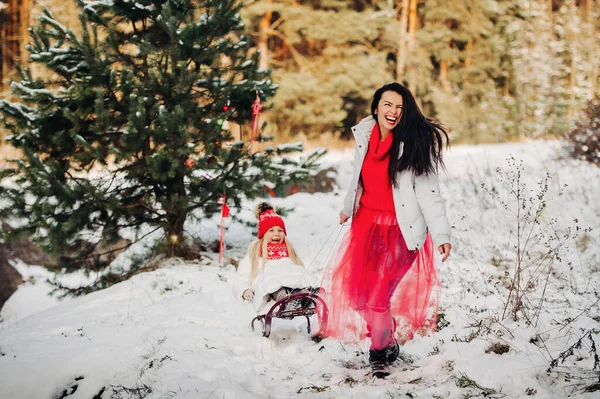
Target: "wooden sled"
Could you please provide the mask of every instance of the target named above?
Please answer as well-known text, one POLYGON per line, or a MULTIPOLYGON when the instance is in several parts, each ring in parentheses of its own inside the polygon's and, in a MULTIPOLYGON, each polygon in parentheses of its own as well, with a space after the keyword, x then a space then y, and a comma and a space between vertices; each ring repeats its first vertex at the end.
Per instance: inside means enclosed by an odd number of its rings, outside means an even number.
POLYGON ((307 319, 307 333, 311 334, 311 326, 310 317, 318 311, 322 329, 326 329, 328 316, 328 309, 323 299, 314 293, 306 292, 297 292, 289 295, 275 302, 266 314, 262 315, 257 315, 252 321, 251 325, 252 331, 255 331, 254 325, 255 321, 260 321, 262 325, 262 333, 264 337, 269 337, 271 332, 272 318, 291 319, 303 316, 307 319))

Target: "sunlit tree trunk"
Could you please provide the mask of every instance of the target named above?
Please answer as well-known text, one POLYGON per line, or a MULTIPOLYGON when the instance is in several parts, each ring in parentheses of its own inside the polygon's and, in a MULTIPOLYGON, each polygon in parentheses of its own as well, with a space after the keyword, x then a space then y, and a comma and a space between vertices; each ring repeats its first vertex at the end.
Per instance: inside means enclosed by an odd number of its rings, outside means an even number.
POLYGON ((406 65, 407 55, 407 29, 409 9, 409 0, 402 0, 400 8, 400 25, 398 53, 397 59, 396 70, 396 80, 400 82, 404 79, 406 65))
POLYGON ((466 45, 465 52, 465 64, 464 62, 465 69, 465 73, 463 83, 463 89, 465 89, 468 85, 469 70, 472 62, 472 57, 473 39, 469 38, 466 45))
POLYGON ((19 56, 19 63, 25 64, 28 59, 27 54, 26 47, 29 41, 29 34, 28 30, 30 26, 30 19, 32 3, 31 0, 12 0, 12 2, 18 5, 18 24, 19 56))
POLYGON ((598 95, 597 90, 597 83, 596 83, 599 77, 598 74, 599 76, 598 64, 593 64, 592 66, 591 81, 591 98, 595 98, 598 95))
POLYGON ((583 18, 585 21, 589 21, 591 20, 592 8, 592 0, 584 0, 583 5, 583 18))
MULTIPOLYGON (((450 91, 450 83, 448 77, 450 65, 449 59, 445 58, 440 61, 440 73, 439 77, 442 88, 446 91, 450 91)), ((447 19, 445 23, 448 28, 452 27, 451 26, 451 21, 447 19)), ((452 46, 452 42, 450 39, 447 43, 447 45, 450 49, 452 46)))
POLYGON ((27 30, 29 26, 31 0, 8 0, 7 6, 0 21, 0 42, 2 58, 1 62, 0 79, 0 87, 3 91, 7 89, 10 78, 10 74, 14 71, 14 67, 17 62, 25 63, 27 54, 25 48, 29 36, 27 30))
POLYGON ((269 53, 268 46, 269 30, 271 25, 272 15, 271 4, 271 0, 268 0, 268 7, 264 15, 259 24, 259 33, 257 47, 260 53, 259 68, 264 69, 268 69, 269 65, 269 53))
POLYGON ((448 78, 449 64, 449 63, 448 59, 442 59, 440 63, 440 82, 444 90, 448 91, 450 90, 450 86, 448 78))
MULTIPOLYGON (((416 40, 415 35, 417 27, 417 0, 410 0, 409 8, 408 29, 408 54, 412 54, 414 50, 416 40)), ((408 78, 409 88, 413 94, 416 95, 416 67, 414 63, 411 63, 409 67, 408 78)))
POLYGON ((570 22, 566 28, 567 32, 566 37, 568 45, 570 49, 570 60, 569 83, 569 100, 567 106, 567 119, 572 120, 574 111, 576 78, 577 70, 576 59, 578 50, 577 49, 577 41, 576 39, 577 35, 575 31, 574 33, 577 9, 574 1, 573 0, 570 5, 569 18, 570 22))

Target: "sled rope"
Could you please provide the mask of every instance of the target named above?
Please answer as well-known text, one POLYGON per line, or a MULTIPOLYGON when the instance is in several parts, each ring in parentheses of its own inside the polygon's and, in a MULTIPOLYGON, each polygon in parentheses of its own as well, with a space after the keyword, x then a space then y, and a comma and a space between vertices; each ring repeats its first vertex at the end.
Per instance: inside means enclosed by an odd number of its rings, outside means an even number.
MULTIPOLYGON (((330 257, 332 252, 336 245, 335 245, 338 240, 343 229, 344 225, 340 224, 333 227, 329 235, 312 259, 304 268, 305 269, 302 274, 299 278, 295 285, 297 286, 304 277, 311 266, 313 266, 315 261, 320 254, 328 243, 333 235, 337 230, 337 234, 333 241, 333 245, 330 246, 329 251, 325 260, 324 264, 326 264, 330 257)), ((314 280, 312 285, 311 283, 311 287, 315 286, 314 285, 314 280)))

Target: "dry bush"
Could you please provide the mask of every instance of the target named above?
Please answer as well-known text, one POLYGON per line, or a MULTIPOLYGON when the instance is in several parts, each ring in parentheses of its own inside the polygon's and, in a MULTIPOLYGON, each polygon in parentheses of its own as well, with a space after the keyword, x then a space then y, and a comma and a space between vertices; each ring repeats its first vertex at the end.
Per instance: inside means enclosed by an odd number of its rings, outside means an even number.
MULTIPOLYGON (((502 317, 504 319, 510 315, 516 322, 522 314, 530 325, 536 326, 539 320, 542 308, 546 300, 546 290, 557 269, 557 265, 562 263, 571 269, 572 265, 568 259, 563 259, 564 253, 570 246, 575 244, 581 235, 589 233, 593 229, 580 227, 578 219, 573 219, 573 224, 561 230, 557 218, 546 219, 544 212, 549 204, 556 199, 549 196, 549 188, 551 176, 547 173, 545 177, 538 181, 535 188, 528 186, 526 179, 527 173, 523 166, 523 161, 517 161, 513 155, 507 159, 509 168, 505 170, 497 167, 497 172, 500 182, 508 192, 508 197, 502 197, 495 187, 482 183, 481 188, 506 211, 514 226, 511 232, 511 246, 515 253, 513 269, 509 274, 508 292, 502 317)), ((559 188, 556 197, 563 195, 564 186, 559 188)))
POLYGON ((565 136, 570 145, 569 151, 572 157, 584 160, 600 166, 600 97, 589 102, 582 115, 582 119, 577 124, 575 128, 565 136))

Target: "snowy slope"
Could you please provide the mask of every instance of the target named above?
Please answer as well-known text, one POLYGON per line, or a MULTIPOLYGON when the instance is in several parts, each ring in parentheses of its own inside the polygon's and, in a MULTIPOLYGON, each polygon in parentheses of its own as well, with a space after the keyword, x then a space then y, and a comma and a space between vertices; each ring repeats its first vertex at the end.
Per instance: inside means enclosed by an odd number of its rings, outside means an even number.
MULTIPOLYGON (((213 254, 199 262, 165 261, 162 268, 136 277, 99 292, 61 302, 45 297, 48 287, 40 276, 37 282, 22 286, 3 308, 0 329, 0 398, 314 398, 460 398, 464 397, 515 398, 599 398, 600 391, 584 393, 583 389, 599 380, 600 370, 594 367, 592 341, 600 348, 600 313, 599 303, 600 271, 599 229, 584 233, 583 229, 600 225, 600 169, 589 165, 561 158, 559 142, 535 142, 516 144, 453 147, 447 156, 447 173, 442 183, 454 232, 452 257, 439 267, 444 288, 440 307, 447 326, 432 337, 418 337, 404 346, 405 361, 399 361, 387 380, 373 380, 366 363, 367 342, 360 346, 345 345, 333 340, 311 341, 302 320, 276 321, 269 340, 248 328, 253 315, 251 306, 237 301, 230 292, 235 272, 233 266, 218 267, 213 254), (512 156, 523 163, 522 177, 535 197, 538 182, 550 173, 546 206, 539 223, 561 238, 577 217, 580 232, 561 247, 562 262, 525 270, 524 275, 534 275, 525 298, 533 310, 543 298, 539 312, 528 311, 536 320, 502 318, 509 279, 514 270, 516 218, 499 203, 511 204, 511 196, 498 177, 511 169, 506 159, 512 156), (580 347, 548 373, 550 362, 582 338, 580 347), (507 345, 508 352, 502 355, 487 351, 493 343, 507 345), (481 187, 481 183, 493 188, 494 200, 481 187)), ((344 192, 300 194, 272 201, 276 205, 295 209, 285 218, 290 238, 307 265, 308 272, 317 284, 327 258, 347 228, 336 223, 344 192)), ((225 257, 240 257, 254 232, 238 223, 229 225, 226 238, 233 247, 225 257)), ((340 189, 347 186, 351 171, 351 151, 330 153, 323 163, 338 167, 340 189)), ((217 219, 186 227, 193 235, 207 239, 217 238, 217 219)), ((40 268, 17 264, 19 270, 35 278, 45 273, 40 268)), ((251 220, 253 201, 237 214, 251 220)))

